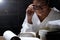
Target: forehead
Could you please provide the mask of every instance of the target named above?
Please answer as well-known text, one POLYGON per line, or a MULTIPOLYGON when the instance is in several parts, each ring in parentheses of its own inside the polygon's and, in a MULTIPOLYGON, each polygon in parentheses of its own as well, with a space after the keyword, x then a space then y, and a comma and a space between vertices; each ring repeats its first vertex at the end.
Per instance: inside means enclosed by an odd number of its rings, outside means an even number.
POLYGON ((36 4, 46 3, 46 0, 34 0, 33 3, 36 4))
POLYGON ((36 2, 42 2, 47 0, 32 0, 36 2))

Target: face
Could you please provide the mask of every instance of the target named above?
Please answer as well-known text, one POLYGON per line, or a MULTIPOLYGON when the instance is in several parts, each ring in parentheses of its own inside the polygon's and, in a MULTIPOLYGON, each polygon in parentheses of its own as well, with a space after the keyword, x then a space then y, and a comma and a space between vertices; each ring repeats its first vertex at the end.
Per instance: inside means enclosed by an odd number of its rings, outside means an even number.
POLYGON ((34 10, 37 10, 42 13, 46 13, 49 8, 45 1, 43 0, 39 1, 35 0, 33 2, 34 5, 33 6, 34 10))

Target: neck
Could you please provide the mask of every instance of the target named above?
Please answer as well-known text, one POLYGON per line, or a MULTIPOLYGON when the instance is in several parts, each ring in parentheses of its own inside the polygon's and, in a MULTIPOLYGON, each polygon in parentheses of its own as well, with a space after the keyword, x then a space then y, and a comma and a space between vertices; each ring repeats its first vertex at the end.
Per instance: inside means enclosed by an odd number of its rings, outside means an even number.
POLYGON ((38 15, 39 18, 41 22, 48 16, 51 10, 51 8, 48 8, 46 12, 47 13, 43 13, 40 15, 38 15))

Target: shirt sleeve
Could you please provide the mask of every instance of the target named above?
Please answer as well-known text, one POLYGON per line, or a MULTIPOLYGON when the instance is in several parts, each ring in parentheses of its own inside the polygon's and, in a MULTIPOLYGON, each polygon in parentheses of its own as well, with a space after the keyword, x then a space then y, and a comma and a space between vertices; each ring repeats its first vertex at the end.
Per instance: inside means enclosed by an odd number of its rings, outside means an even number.
POLYGON ((32 25, 34 24, 29 24, 27 20, 27 13, 26 16, 22 25, 22 26, 21 32, 25 32, 34 31, 32 29, 32 25))
POLYGON ((46 27, 47 27, 51 30, 55 30, 60 29, 60 20, 54 20, 52 21, 48 21, 46 25, 46 27))

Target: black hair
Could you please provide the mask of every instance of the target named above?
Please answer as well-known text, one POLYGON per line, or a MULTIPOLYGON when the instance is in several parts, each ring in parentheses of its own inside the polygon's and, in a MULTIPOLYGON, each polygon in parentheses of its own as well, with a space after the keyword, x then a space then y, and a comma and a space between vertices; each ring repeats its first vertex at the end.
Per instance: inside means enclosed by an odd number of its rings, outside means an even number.
POLYGON ((59 11, 60 9, 60 0, 46 0, 46 4, 47 2, 48 4, 50 7, 54 7, 58 9, 59 11), (50 3, 48 3, 48 2, 49 2, 50 3))
POLYGON ((34 0, 32 1, 37 1, 38 2, 43 1, 50 7, 55 7, 53 6, 54 4, 53 0, 34 0))
POLYGON ((56 7, 59 11, 60 9, 60 0, 57 0, 53 3, 55 4, 54 7, 56 7))
POLYGON ((47 3, 49 7, 53 8, 54 7, 54 3, 53 0, 46 0, 46 5, 47 3))

